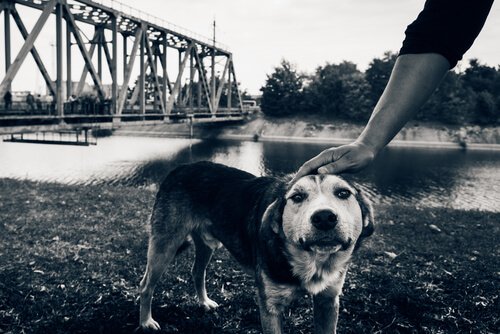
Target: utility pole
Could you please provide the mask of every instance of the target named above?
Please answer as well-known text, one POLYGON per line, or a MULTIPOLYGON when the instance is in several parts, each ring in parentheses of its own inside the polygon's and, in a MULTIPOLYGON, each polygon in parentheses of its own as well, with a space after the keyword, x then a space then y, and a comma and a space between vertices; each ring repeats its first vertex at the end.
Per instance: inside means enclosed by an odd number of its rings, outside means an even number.
MULTIPOLYGON (((211 98, 212 112, 214 113, 216 112, 216 108, 215 103, 216 94, 215 89, 216 91, 215 70, 215 50, 216 38, 215 34, 216 30, 216 22, 214 17, 213 26, 213 46, 211 56, 211 98)), ((214 116, 216 115, 211 115, 214 116)))

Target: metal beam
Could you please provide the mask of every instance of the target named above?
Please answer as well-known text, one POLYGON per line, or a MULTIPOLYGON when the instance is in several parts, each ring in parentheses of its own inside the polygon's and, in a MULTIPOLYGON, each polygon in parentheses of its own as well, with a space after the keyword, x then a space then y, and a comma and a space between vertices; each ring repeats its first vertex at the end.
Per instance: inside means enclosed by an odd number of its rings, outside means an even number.
MULTIPOLYGON (((34 45, 31 50, 31 53, 44 79, 46 84, 50 91, 52 96, 56 96, 56 88, 54 83, 51 79, 37 50, 34 45)), ((11 13, 15 21, 22 36, 26 40, 29 35, 23 23, 19 14, 15 8, 11 9, 11 13)))
MULTIPOLYGON (((181 107, 184 107, 182 94, 183 93, 182 88, 182 81, 179 90, 177 97, 177 105, 181 107)), ((182 68, 182 70, 181 72, 182 63, 182 53, 186 50, 180 49, 178 49, 178 69, 179 73, 182 72, 183 70, 185 68, 182 68)))
MULTIPOLYGON (((153 57, 152 50, 149 43, 150 43, 149 39, 145 33, 145 42, 147 53, 149 63, 154 79, 154 81, 156 89, 156 93, 160 102, 161 109, 164 114, 166 111, 162 96, 159 82, 158 78, 156 65, 154 60, 153 57)), ((156 101, 156 98, 153 100, 156 101)))
POLYGON ((233 76, 234 82, 235 82, 238 99, 238 103, 240 112, 244 111, 243 110, 242 100, 241 97, 241 93, 238 86, 238 82, 236 76, 234 66, 234 64, 231 56, 230 70, 233 76))
MULTIPOLYGON (((113 59, 111 55, 110 51, 104 36, 104 31, 102 34, 102 38, 101 45, 105 55, 106 61, 107 62, 110 73, 112 76, 112 65, 113 59)), ((102 76, 101 78, 102 81, 102 76)), ((102 75, 102 71, 101 74, 102 75)))
POLYGON ((164 51, 165 52, 161 53, 160 62, 162 66, 163 70, 163 73, 164 85, 166 84, 165 92, 166 94, 166 89, 167 87, 170 94, 172 93, 172 87, 167 71, 167 64, 166 66, 167 60, 167 45, 165 42, 164 47, 164 51))
MULTIPOLYGON (((170 93, 171 91, 171 87, 167 71, 167 37, 166 32, 163 36, 163 53, 160 53, 160 63, 162 67, 163 72, 162 79, 163 77, 162 94, 163 104, 164 104, 166 108, 167 102, 167 89, 168 87, 170 93)), ((165 108, 164 110, 164 114, 166 114, 166 110, 165 108)))
POLYGON ((102 70, 102 56, 104 36, 104 28, 100 29, 99 37, 97 47, 97 73, 100 80, 102 82, 103 75, 102 70))
POLYGON ((63 71, 62 66, 63 62, 62 55, 62 51, 63 47, 62 42, 62 4, 57 2, 56 7, 56 63, 57 61, 56 69, 56 94, 55 98, 56 106, 56 114, 59 116, 63 116, 63 97, 62 91, 63 71))
POLYGON ((66 98, 69 100, 73 93, 72 90, 72 69, 71 36, 71 30, 68 22, 66 20, 66 98))
MULTIPOLYGON (((80 96, 83 90, 88 72, 88 68, 84 65, 77 88, 76 92, 76 96, 80 96)), ((88 52, 90 57, 91 58, 92 58, 95 51, 96 44, 98 39, 99 30, 97 28, 94 33, 94 35, 91 41, 90 40, 91 45, 88 52)), ((68 24, 69 26, 69 21, 68 24)))
MULTIPOLYGON (((10 6, 5 8, 4 19, 4 24, 5 46, 5 69, 6 73, 8 72, 9 68, 11 65, 11 36, 10 21, 10 17, 11 7, 10 6)), ((10 83, 6 90, 11 90, 10 83)), ((3 97, 3 93, 1 96, 3 97)))
POLYGON ((216 113, 218 109, 220 99, 225 82, 226 76, 229 66, 230 62, 231 62, 229 57, 228 57, 224 68, 223 73, 219 81, 219 85, 216 96, 214 101, 215 103, 214 104, 213 113, 216 113))
POLYGON ((118 89, 117 76, 118 68, 117 70, 118 50, 117 41, 118 37, 117 32, 118 29, 117 24, 117 18, 114 14, 111 19, 112 29, 112 61, 110 67, 111 74, 112 80, 112 87, 111 91, 112 99, 111 112, 114 116, 116 114, 117 106, 118 89))
POLYGON ((20 67, 24 61, 27 54, 31 49, 42 28, 45 24, 55 5, 56 0, 51 0, 47 2, 42 12, 33 29, 27 38, 20 50, 14 61, 6 72, 5 76, 0 85, 0 96, 4 96, 5 92, 10 86, 13 79, 16 75, 20 67))
POLYGON ((217 108, 216 107, 215 101, 216 97, 216 89, 215 70, 215 48, 213 48, 211 54, 211 102, 212 108, 210 112, 215 113, 217 108))
MULTIPOLYGON (((231 77, 232 79, 231 72, 230 70, 228 73, 228 88, 227 103, 227 107, 229 110, 230 113, 232 110, 232 82, 231 77)), ((229 56, 229 59, 232 63, 232 58, 233 57, 229 56)))
POLYGON ((143 31, 139 26, 137 30, 136 30, 134 43, 125 74, 123 84, 121 88, 117 104, 117 115, 121 115, 127 96, 128 85, 130 80, 131 74, 136 57, 138 49, 143 32, 143 31))
POLYGON ((139 87, 139 104, 140 114, 145 114, 145 63, 144 65, 145 59, 145 43, 147 32, 147 27, 144 23, 142 26, 143 32, 140 43, 141 44, 140 51, 140 72, 138 85, 139 87))
POLYGON ((182 59, 176 81, 174 85, 172 93, 169 98, 166 106, 167 114, 171 114, 175 100, 175 99, 179 92, 181 84, 182 79, 182 75, 188 59, 194 44, 195 43, 191 43, 185 52, 184 58, 182 59))
POLYGON ((194 60, 193 51, 191 51, 190 54, 190 61, 189 59, 190 67, 190 79, 188 89, 189 89, 188 96, 189 101, 188 99, 189 108, 191 113, 194 113, 193 102, 193 93, 194 77, 195 73, 194 68, 194 60))
POLYGON ((210 97, 210 91, 208 85, 207 79, 205 75, 205 71, 204 67, 203 62, 200 58, 197 52, 195 52, 195 58, 197 63, 199 78, 203 86, 205 93, 205 95, 210 112, 212 112, 212 107, 210 97))
POLYGON ((68 5, 63 5, 66 13, 66 18, 70 23, 70 28, 76 41, 82 55, 84 59, 86 66, 90 73, 94 83, 98 91, 99 96, 102 100, 105 96, 100 79, 96 71, 91 58, 85 47, 83 39, 81 35, 74 19, 73 15, 70 11, 68 5))
POLYGON ((128 64, 127 57, 128 59, 127 46, 128 36, 124 34, 122 34, 123 40, 123 60, 122 58, 123 65, 123 78, 125 78, 127 73, 127 62, 128 64))
MULTIPOLYGON (((129 100, 130 105, 135 105, 139 97, 140 89, 140 85, 137 83, 134 87, 134 89, 131 96, 129 100)), ((144 64, 145 73, 146 72, 147 72, 149 68, 149 63, 147 60, 144 64)))

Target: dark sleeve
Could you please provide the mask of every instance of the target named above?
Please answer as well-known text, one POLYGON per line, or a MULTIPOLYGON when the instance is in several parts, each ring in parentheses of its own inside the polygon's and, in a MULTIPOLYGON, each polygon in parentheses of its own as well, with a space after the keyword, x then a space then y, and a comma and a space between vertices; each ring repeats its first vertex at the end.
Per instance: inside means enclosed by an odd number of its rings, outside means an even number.
POLYGON ((494 0, 427 0, 425 4, 424 8, 415 21, 408 26, 405 32, 406 36, 399 54, 437 53, 442 55, 450 62, 450 68, 453 68, 471 46, 481 30, 484 24, 494 0))

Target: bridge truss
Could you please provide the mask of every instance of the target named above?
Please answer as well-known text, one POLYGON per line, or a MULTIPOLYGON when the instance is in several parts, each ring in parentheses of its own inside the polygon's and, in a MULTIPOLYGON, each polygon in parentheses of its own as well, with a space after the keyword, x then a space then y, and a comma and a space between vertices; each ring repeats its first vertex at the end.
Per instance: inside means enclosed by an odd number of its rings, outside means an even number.
POLYGON ((157 119, 167 119, 184 114, 213 118, 228 115, 241 115, 242 104, 231 53, 213 41, 197 36, 156 18, 138 11, 129 13, 122 11, 124 4, 112 1, 68 0, 0 0, 0 12, 4 13, 5 76, 0 82, 0 99, 10 89, 12 82, 30 52, 53 99, 54 114, 45 116, 59 121, 84 116, 71 114, 68 108, 70 101, 81 96, 88 76, 92 79, 94 92, 100 103, 107 105, 107 113, 98 116, 118 122, 133 118, 147 119, 153 117, 157 119), (55 78, 51 78, 40 53, 35 46, 35 42, 51 15, 55 15, 55 78), (31 31, 28 31, 18 10, 18 6, 26 6, 39 10, 40 14, 31 31), (24 39, 24 43, 12 61, 12 44, 11 18, 24 39), (84 60, 84 66, 75 85, 73 68, 75 52, 84 60), (111 87, 103 85, 103 74, 106 67, 111 78, 111 87), (82 25, 90 25, 93 29, 93 36, 89 37, 83 32, 82 25), (139 74, 134 76, 134 66, 139 66, 139 74), (124 71, 120 74, 122 83, 118 82, 118 71, 124 71), (177 62, 174 71, 171 62, 177 62))

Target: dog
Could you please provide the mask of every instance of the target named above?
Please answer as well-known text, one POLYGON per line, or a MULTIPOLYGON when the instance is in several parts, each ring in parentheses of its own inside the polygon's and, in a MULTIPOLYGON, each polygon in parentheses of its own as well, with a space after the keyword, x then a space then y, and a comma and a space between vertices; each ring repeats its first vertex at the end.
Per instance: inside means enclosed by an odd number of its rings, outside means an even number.
POLYGON ((209 162, 200 162, 175 168, 160 185, 152 212, 146 271, 140 285, 140 326, 145 330, 159 330, 161 326, 152 318, 151 307, 153 290, 161 276, 180 248, 191 238, 195 246, 195 259, 192 272, 198 302, 207 310, 217 308, 217 303, 208 297, 205 286, 206 269, 214 250, 224 245, 236 260, 254 276, 257 288, 257 296, 263 333, 282 333, 282 314, 292 300, 306 292, 313 296, 314 333, 336 333, 339 305, 339 299, 352 253, 360 246, 361 241, 373 233, 374 223, 371 205, 358 189, 341 177, 333 175, 312 175, 303 177, 291 184, 274 177, 258 177, 241 170, 209 162))

